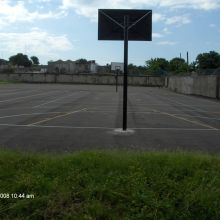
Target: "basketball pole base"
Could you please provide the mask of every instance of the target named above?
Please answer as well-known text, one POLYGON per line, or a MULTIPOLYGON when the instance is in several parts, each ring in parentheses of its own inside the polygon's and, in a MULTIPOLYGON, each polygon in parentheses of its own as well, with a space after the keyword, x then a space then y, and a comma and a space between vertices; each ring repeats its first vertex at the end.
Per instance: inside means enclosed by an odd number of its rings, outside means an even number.
POLYGON ((136 132, 134 130, 130 129, 123 130, 122 128, 116 128, 118 129, 113 129, 115 130, 111 131, 111 134, 115 135, 124 136, 129 136, 134 134, 136 132))

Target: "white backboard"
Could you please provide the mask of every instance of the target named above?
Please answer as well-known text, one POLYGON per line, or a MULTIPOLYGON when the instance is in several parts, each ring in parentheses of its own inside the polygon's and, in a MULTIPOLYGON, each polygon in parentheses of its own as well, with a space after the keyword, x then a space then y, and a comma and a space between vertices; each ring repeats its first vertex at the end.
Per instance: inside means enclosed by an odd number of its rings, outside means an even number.
POLYGON ((115 71, 118 70, 122 72, 123 74, 124 70, 124 63, 118 62, 111 62, 111 71, 115 71))

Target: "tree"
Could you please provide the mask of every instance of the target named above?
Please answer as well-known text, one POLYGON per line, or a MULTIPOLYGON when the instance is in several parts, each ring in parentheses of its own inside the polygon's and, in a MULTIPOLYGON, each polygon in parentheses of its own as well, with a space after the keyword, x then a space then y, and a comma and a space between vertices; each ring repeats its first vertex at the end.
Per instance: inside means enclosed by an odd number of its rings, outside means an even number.
POLYGON ((196 61, 197 64, 200 69, 214 69, 220 67, 220 54, 214 51, 210 51, 209 53, 202 53, 197 56, 196 61))
POLYGON ((139 75, 142 74, 146 74, 146 67, 142 66, 137 66, 131 63, 128 65, 128 70, 129 74, 139 75))
POLYGON ((21 53, 17 53, 19 54, 12 56, 9 58, 9 62, 14 65, 22 66, 26 67, 30 67, 32 64, 33 63, 29 60, 28 56, 21 53))
POLYGON ((76 62, 81 64, 85 64, 89 61, 85 60, 87 59, 81 58, 77 60, 76 61, 76 62))
POLYGON ((166 59, 162 58, 154 58, 156 59, 152 59, 145 62, 146 63, 146 67, 149 72, 156 74, 164 74, 168 71, 169 67, 169 63, 166 59))
POLYGON ((33 56, 30 58, 33 64, 35 65, 39 65, 39 61, 38 57, 34 56, 33 56))
POLYGON ((184 59, 176 57, 177 58, 172 58, 174 59, 170 60, 169 65, 170 72, 171 71, 175 73, 187 72, 188 68, 188 66, 184 59))
POLYGON ((194 61, 193 62, 189 64, 189 68, 190 72, 195 71, 196 71, 197 67, 198 69, 197 63, 198 62, 194 61))

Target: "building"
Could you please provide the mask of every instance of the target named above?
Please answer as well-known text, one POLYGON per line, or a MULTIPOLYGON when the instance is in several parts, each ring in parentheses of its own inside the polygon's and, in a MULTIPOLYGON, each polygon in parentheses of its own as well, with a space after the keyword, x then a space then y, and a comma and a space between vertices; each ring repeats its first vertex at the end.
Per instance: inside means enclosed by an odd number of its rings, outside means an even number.
POLYGON ((68 61, 57 60, 59 61, 49 61, 48 64, 48 73, 69 74, 73 74, 86 73, 97 73, 97 69, 98 65, 96 64, 94 60, 88 61, 81 59, 77 61, 66 60, 68 61))
POLYGON ((10 68, 8 61, 4 60, 5 59, 0 59, 0 72, 4 72, 10 68))

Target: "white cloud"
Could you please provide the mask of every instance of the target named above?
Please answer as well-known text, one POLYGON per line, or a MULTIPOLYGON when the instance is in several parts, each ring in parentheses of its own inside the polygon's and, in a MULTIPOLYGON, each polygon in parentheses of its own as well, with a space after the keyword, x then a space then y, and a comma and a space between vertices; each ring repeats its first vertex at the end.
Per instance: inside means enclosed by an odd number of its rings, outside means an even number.
MULTIPOLYGON (((98 8, 102 8, 121 9, 128 9, 135 8, 139 9, 142 8, 146 8, 146 6, 150 9, 156 4, 154 3, 158 0, 104 0, 106 1, 100 0, 90 0, 92 1, 84 0, 62 0, 62 9, 72 9, 78 14, 89 18, 94 21, 94 20, 98 20, 97 19, 98 8)), ((156 19, 160 19, 160 14, 156 15, 156 19)))
POLYGON ((61 52, 63 52, 68 51, 73 49, 73 45, 72 44, 69 40, 66 35, 53 35, 41 30, 36 27, 33 27, 30 32, 22 33, 0 33, 1 50, 6 52, 10 54, 15 54, 19 52, 27 53, 30 54, 38 56, 49 57, 57 57, 57 55, 61 52))
POLYGON ((152 33, 152 37, 155 38, 162 38, 164 36, 162 34, 158 33, 152 33))
POLYGON ((10 0, 0 0, 0 24, 1 26, 5 26, 13 23, 20 22, 32 22, 36 20, 39 20, 53 18, 58 18, 64 15, 65 14, 64 11, 57 12, 55 13, 51 11, 49 11, 46 13, 41 13, 38 11, 29 11, 25 6, 25 5, 24 1, 17 1, 16 3, 10 0))
POLYGON ((189 8, 194 9, 207 10, 212 10, 220 8, 220 1, 218 0, 177 0, 159 0, 160 4, 160 6, 166 7, 177 8, 189 8))
POLYGON ((177 44, 177 42, 171 41, 161 41, 156 43, 159 45, 167 45, 172 46, 177 44))
POLYGON ((165 16, 159 13, 153 13, 153 19, 152 17, 153 22, 157 22, 165 20, 165 16))
POLYGON ((35 3, 48 3, 53 1, 51 0, 28 0, 28 3, 32 4, 35 3))
MULTIPOLYGON (((100 0, 62 0, 62 8, 65 9, 72 9, 78 14, 89 18, 93 20, 97 19, 97 9, 100 8, 110 8, 114 9, 119 8, 123 8, 127 9, 132 8, 148 8, 148 9, 161 7, 162 8, 175 9, 182 8, 186 8, 202 10, 212 10, 220 8, 220 1, 218 0, 104 0, 106 1, 100 0)), ((159 15, 160 16, 156 15, 154 18, 155 20, 159 20, 163 19, 163 16, 159 15)))
POLYGON ((170 30, 166 27, 164 28, 162 29, 164 30, 162 30, 164 34, 171 34, 173 32, 169 31, 170 30))
POLYGON ((209 24, 210 29, 211 28, 215 28, 216 26, 216 24, 209 24))
POLYGON ((190 23, 191 21, 189 17, 189 15, 183 15, 181 16, 175 16, 168 18, 165 20, 165 24, 170 25, 172 25, 181 26, 181 25, 190 23))
POLYGON ((51 2, 53 0, 37 0, 40 2, 51 2))

